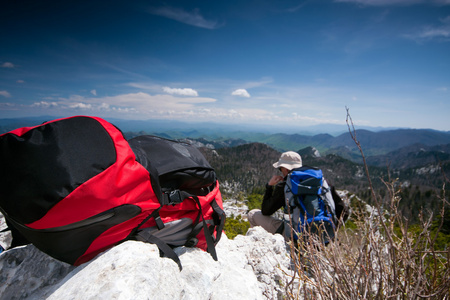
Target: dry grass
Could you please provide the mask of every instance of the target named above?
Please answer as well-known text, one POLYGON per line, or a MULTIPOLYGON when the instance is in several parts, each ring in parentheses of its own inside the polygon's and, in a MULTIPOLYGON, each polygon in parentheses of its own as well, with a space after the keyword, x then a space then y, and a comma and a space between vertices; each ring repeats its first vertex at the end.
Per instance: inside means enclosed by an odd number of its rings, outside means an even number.
MULTIPOLYGON (((344 224, 337 230, 335 240, 326 246, 313 235, 306 234, 300 237, 297 247, 291 246, 291 259, 297 271, 285 286, 287 299, 446 299, 450 299, 450 249, 438 249, 436 243, 437 233, 442 227, 445 209, 450 204, 444 192, 441 197, 442 209, 440 210, 441 222, 437 231, 430 228, 435 217, 431 213, 427 218, 423 212, 418 212, 421 222, 413 233, 407 221, 399 212, 398 205, 401 200, 395 180, 389 179, 385 184, 389 197, 388 203, 384 203, 371 189, 374 206, 370 207, 360 202, 360 206, 352 208, 351 228, 344 224)), ((357 140, 351 119, 347 109, 347 123, 353 139, 364 156, 357 140)), ((365 164, 369 188, 373 187, 365 164)))

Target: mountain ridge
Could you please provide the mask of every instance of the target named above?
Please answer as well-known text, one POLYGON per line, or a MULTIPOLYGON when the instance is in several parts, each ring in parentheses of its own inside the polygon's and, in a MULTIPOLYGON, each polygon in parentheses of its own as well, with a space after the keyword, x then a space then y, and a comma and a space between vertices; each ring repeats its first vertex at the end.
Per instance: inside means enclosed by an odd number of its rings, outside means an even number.
MULTIPOLYGON (((171 139, 188 139, 208 141, 217 148, 225 147, 254 142, 264 143, 281 152, 290 150, 295 151, 311 146, 317 149, 324 154, 338 154, 343 157, 358 162, 362 161, 360 152, 351 137, 349 131, 335 136, 329 133, 320 133, 313 135, 306 135, 298 133, 269 133, 263 129, 256 131, 243 128, 236 130, 236 126, 223 127, 217 124, 202 123, 190 124, 181 122, 153 120, 147 121, 136 121, 112 119, 110 121, 123 131, 126 137, 130 138, 139 135, 151 134, 171 139)), ((421 144, 428 146, 446 145, 450 143, 450 131, 441 131, 430 129, 397 129, 374 131, 363 129, 358 129, 353 132, 360 143, 366 156, 384 155, 402 148, 415 144, 421 144)), ((37 125, 54 118, 50 116, 16 119, 0 119, 0 133, 4 133, 19 127, 37 125)))

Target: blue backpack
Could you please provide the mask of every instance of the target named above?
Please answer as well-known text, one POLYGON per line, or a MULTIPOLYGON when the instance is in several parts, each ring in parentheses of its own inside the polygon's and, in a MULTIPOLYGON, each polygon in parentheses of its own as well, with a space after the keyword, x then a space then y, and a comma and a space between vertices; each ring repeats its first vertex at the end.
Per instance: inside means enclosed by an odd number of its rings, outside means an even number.
POLYGON ((331 190, 323 176, 322 170, 311 167, 303 166, 303 167, 295 169, 288 174, 285 187, 285 194, 286 200, 284 221, 285 234, 287 238, 290 238, 292 227, 294 231, 293 234, 295 241, 300 236, 306 233, 317 234, 321 240, 326 244, 334 238, 334 232, 337 224, 337 220, 335 212, 335 204, 332 197, 331 190))

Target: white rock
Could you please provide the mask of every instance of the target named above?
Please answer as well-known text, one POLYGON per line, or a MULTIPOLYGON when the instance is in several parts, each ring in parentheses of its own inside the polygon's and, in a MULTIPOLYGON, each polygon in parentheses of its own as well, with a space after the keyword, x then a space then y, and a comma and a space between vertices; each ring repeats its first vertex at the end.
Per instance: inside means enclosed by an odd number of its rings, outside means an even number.
POLYGON ((180 273, 176 263, 170 259, 159 257, 159 251, 155 245, 132 241, 125 242, 99 255, 93 260, 78 267, 74 267, 51 258, 30 245, 9 250, 0 254, 0 299, 154 299, 269 299, 281 299, 283 292, 282 284, 288 280, 282 272, 288 272, 289 258, 286 252, 284 240, 280 235, 271 235, 260 227, 249 229, 247 236, 238 236, 233 240, 229 240, 224 234, 217 246, 218 261, 214 261, 209 254, 199 249, 181 247, 174 250, 179 254, 183 269, 180 273))
POLYGON ((6 249, 10 247, 12 240, 11 232, 5 229, 8 227, 6 223, 5 217, 0 213, 0 246, 2 246, 2 248, 6 249))

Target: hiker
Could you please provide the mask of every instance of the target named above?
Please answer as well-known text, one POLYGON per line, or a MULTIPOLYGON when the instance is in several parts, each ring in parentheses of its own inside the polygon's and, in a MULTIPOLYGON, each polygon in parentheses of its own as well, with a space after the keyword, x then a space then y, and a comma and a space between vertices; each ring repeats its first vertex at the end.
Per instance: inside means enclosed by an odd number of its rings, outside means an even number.
POLYGON ((268 182, 262 203, 261 210, 255 209, 248 213, 248 219, 251 227, 260 226, 272 234, 278 233, 282 234, 287 242, 292 236, 296 242, 299 235, 306 232, 316 234, 326 244, 333 239, 335 230, 340 221, 345 221, 348 217, 348 209, 333 187, 328 185, 327 181, 323 178, 322 170, 313 167, 303 166, 301 157, 297 152, 289 151, 282 153, 280 159, 272 165, 281 171, 282 175, 275 175, 268 182), (284 213, 282 221, 272 215, 284 206, 284 213), (293 228, 296 234, 292 234, 290 228, 293 228))
POLYGON ((260 210, 255 208, 248 213, 248 220, 251 227, 260 226, 264 228, 267 231, 273 234, 278 233, 282 234, 284 229, 283 221, 271 215, 285 205, 285 196, 284 189, 287 175, 294 169, 302 167, 302 158, 298 153, 291 151, 283 153, 278 161, 273 164, 274 168, 279 169, 282 175, 274 175, 266 185, 266 189, 260 210))

